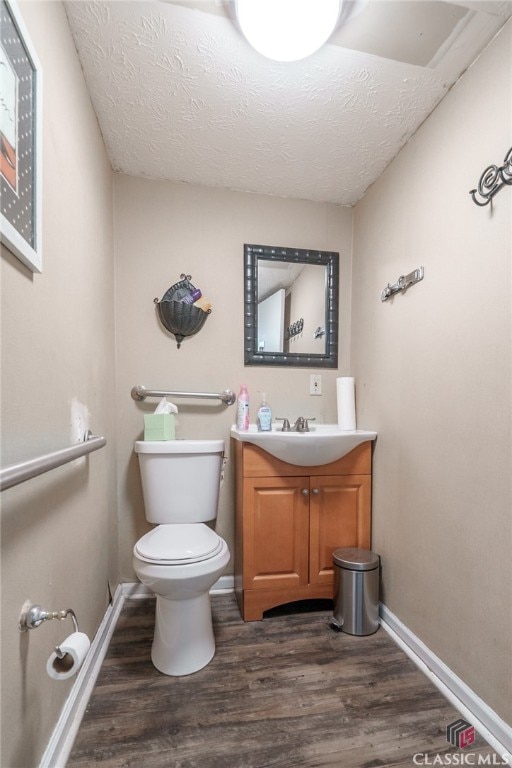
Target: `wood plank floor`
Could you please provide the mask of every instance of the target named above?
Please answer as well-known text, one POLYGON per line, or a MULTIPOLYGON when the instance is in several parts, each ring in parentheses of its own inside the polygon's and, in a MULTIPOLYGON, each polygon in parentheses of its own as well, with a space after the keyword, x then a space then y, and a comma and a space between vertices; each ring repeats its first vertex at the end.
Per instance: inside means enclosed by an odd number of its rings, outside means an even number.
MULTIPOLYGON (((342 766, 346 768, 376 768, 380 766, 412 766, 415 753, 428 753, 433 759, 437 753, 457 752, 445 739, 446 726, 461 716, 382 629, 370 637, 355 637, 333 631, 329 625, 330 603, 296 604, 267 612, 262 622, 243 623, 232 594, 212 597, 217 652, 211 664, 196 674, 178 679, 162 675, 151 665, 150 654, 153 630, 154 600, 127 599, 68 762, 68 768, 81 768, 99 765, 112 768, 296 768, 300 766, 342 766)), ((478 735, 475 744, 463 751, 492 755, 494 751, 478 735)))

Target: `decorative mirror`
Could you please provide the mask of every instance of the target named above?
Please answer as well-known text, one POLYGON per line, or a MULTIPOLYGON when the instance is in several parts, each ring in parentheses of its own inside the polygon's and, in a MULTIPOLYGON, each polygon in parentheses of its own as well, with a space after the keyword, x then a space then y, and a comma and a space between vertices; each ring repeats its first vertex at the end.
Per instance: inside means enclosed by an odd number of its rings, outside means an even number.
POLYGON ((246 365, 262 365, 336 368, 338 355, 338 300, 339 254, 335 252, 308 250, 245 244, 244 249, 244 336, 246 365))

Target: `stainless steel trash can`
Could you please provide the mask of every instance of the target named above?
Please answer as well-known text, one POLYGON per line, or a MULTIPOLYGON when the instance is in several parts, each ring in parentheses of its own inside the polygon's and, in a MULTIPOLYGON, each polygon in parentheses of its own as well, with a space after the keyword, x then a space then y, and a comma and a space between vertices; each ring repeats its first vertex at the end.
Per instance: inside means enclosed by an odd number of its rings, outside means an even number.
POLYGON ((379 626, 378 610, 379 600, 379 582, 380 560, 379 556, 369 550, 358 548, 339 548, 333 551, 333 560, 335 579, 335 588, 332 624, 334 628, 353 635, 368 635, 376 632, 379 626))

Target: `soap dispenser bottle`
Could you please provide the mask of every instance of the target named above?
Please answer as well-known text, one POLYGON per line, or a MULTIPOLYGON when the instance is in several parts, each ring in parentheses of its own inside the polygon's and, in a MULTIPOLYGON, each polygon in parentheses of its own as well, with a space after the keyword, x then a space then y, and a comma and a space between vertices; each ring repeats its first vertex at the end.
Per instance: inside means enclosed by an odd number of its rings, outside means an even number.
POLYGON ((241 385, 237 400, 237 429, 241 431, 249 431, 249 395, 246 385, 241 385))
POLYGON ((267 431, 271 431, 272 427, 272 414, 271 409, 266 401, 266 394, 262 391, 262 399, 260 407, 258 411, 257 420, 258 427, 258 431, 264 432, 267 431))

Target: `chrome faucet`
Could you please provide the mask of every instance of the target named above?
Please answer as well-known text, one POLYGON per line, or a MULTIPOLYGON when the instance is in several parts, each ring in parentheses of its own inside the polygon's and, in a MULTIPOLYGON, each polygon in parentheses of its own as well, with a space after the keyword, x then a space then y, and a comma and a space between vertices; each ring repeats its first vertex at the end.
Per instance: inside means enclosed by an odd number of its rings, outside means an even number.
POLYGON ((301 432, 309 432, 309 421, 314 421, 315 417, 307 418, 299 416, 293 426, 291 426, 289 420, 286 418, 276 418, 277 421, 283 421, 283 425, 281 431, 286 432, 292 431, 301 432))
POLYGON ((314 421, 316 418, 307 418, 300 416, 294 425, 291 429, 298 432, 309 432, 309 421, 314 421))

